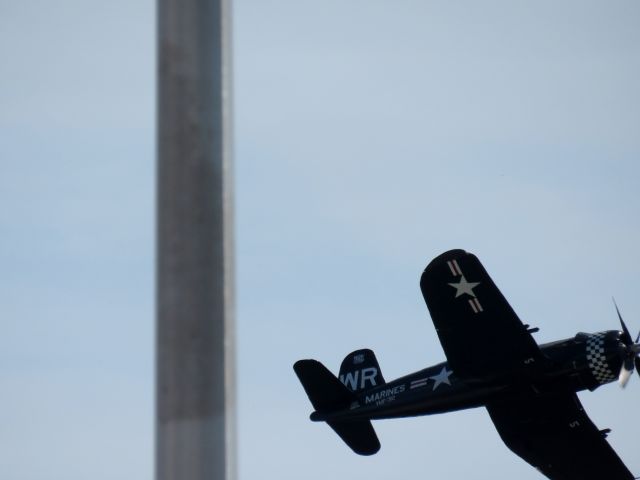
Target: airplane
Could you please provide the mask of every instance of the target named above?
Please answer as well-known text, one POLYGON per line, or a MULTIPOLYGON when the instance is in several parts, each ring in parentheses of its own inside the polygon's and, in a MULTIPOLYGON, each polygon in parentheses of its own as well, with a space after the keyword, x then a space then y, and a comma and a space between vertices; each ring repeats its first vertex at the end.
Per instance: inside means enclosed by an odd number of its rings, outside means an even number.
POLYGON ((523 324, 494 283, 476 256, 463 250, 458 249, 445 252, 430 262, 421 276, 420 287, 446 356, 446 361, 389 382, 385 381, 373 351, 366 349, 356 350, 345 357, 337 377, 318 361, 310 359, 296 361, 294 369, 315 410, 309 417, 313 422, 326 422, 356 454, 371 455, 379 451, 380 443, 370 420, 376 420, 435 414, 485 406, 501 438, 508 448, 551 480, 634 480, 633 476, 605 438, 611 429, 599 429, 587 416, 575 392, 594 389, 618 379, 621 386, 625 386, 635 367, 640 375, 640 334, 633 340, 616 306, 622 329, 591 333, 579 333, 573 337, 538 346, 531 334, 539 330, 523 324))

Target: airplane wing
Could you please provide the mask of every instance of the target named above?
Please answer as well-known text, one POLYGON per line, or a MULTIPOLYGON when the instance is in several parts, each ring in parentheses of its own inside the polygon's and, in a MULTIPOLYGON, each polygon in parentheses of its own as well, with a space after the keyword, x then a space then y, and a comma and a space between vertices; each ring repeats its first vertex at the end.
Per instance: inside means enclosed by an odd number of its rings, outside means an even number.
POLYGON ((498 378, 519 373, 541 366, 545 360, 537 344, 494 283, 476 256, 461 250, 451 250, 440 255, 427 266, 421 277, 420 287, 450 366, 458 377, 466 380, 498 378))
POLYGON ((552 480, 634 480, 633 476, 606 440, 606 430, 601 432, 588 417, 574 392, 535 397, 528 395, 513 398, 508 401, 488 405, 487 409, 504 443, 515 453, 552 480))

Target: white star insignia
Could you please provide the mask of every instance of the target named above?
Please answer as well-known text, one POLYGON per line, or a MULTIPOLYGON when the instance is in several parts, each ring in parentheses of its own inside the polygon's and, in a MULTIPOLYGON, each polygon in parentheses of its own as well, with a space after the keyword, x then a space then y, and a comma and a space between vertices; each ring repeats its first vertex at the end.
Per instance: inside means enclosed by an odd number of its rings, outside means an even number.
POLYGON ((448 285, 456 289, 456 293, 455 298, 456 298, 464 294, 467 294, 475 298, 476 296, 473 291, 473 287, 474 288, 481 283, 479 282, 468 282, 463 274, 459 282, 460 283, 448 283, 448 285))
POLYGON ((430 377, 429 378, 435 381, 433 388, 434 391, 440 384, 444 383, 450 386, 451 384, 449 378, 449 376, 454 372, 447 370, 447 366, 443 367, 440 373, 434 376, 430 377))

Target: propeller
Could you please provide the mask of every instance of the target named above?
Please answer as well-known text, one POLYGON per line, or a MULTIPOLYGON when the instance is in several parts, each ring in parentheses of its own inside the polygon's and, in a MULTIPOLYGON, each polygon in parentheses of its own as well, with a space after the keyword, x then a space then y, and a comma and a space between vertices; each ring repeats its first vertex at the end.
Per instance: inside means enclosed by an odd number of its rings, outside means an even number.
POLYGON ((640 376, 640 357, 638 356, 640 353, 640 331, 638 334, 634 342, 616 304, 615 299, 613 299, 613 302, 622 327, 623 334, 621 339, 625 347, 623 362, 619 375, 619 385, 623 388, 625 387, 635 368, 640 376))

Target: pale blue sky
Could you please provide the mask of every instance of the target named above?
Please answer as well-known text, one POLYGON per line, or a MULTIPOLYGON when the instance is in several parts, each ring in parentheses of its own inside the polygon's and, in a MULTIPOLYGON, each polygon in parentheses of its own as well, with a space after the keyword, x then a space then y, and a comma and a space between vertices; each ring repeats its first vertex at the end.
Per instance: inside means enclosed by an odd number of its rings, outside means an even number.
MULTIPOLYGON (((535 337, 540 342, 618 326, 610 298, 614 294, 632 330, 640 328, 637 268, 640 263, 640 165, 640 5, 633 1, 452 2, 386 1, 239 1, 234 2, 235 128, 238 274, 239 478, 319 479, 352 477, 373 480, 408 475, 447 479, 543 478, 503 445, 484 410, 405 420, 375 422, 383 449, 371 459, 355 456, 328 427, 307 421, 311 408, 290 367, 296 359, 314 357, 336 372, 344 355, 361 346, 374 349, 387 380, 445 359, 418 289, 418 276, 431 258, 452 247, 476 252, 523 320, 542 329, 535 337)), ((0 0, 0 397, 0 470, 9 480, 152 479, 153 412, 154 2, 0 0)), ((634 473, 640 474, 634 412, 640 393, 640 380, 634 377, 624 393, 615 384, 580 396, 596 426, 614 429, 608 439, 634 473)))

